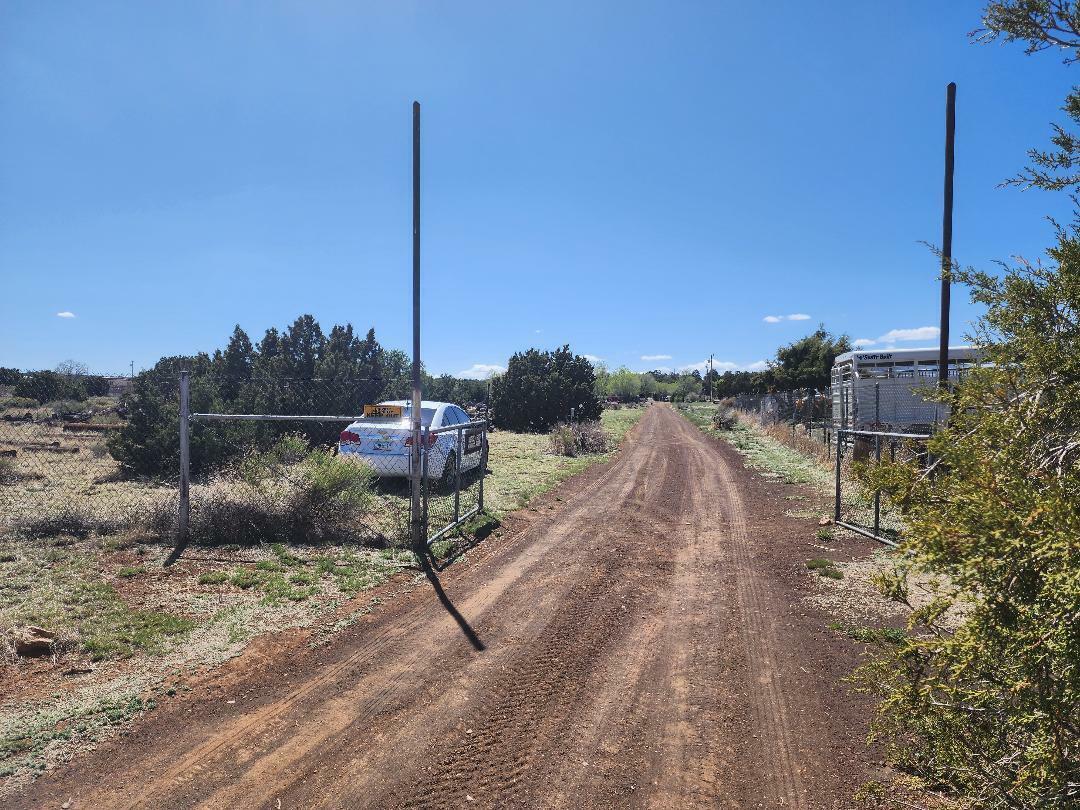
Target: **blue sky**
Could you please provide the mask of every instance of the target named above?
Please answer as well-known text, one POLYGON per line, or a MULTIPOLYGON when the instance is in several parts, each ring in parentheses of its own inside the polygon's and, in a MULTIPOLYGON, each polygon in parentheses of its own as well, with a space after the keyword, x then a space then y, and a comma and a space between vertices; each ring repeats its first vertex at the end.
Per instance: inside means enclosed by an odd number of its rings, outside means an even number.
MULTIPOLYGON (((978 2, 454 2, 336 2, 44 3, 14 0, 0 7, 0 365, 37 369, 73 357, 104 373, 148 366, 160 356, 215 349, 239 322, 254 338, 309 311, 325 326, 348 320, 393 348, 410 346, 410 104, 420 99, 424 117, 423 339, 428 370, 455 373, 503 365, 514 350, 561 345, 634 369, 691 366, 715 352, 720 367, 751 366, 818 324, 862 339, 899 338, 898 346, 924 346, 937 316, 936 261, 919 240, 940 240, 944 85, 958 82, 955 254, 964 263, 985 267, 1016 253, 1036 258, 1053 237, 1044 215, 1068 214, 1062 197, 995 187, 1024 164, 1026 148, 1045 145, 1070 82, 1080 78, 1051 53, 1026 58, 1019 47, 969 45, 966 35, 980 20, 978 2)), ((960 290, 954 296, 954 335, 977 314, 960 290)))

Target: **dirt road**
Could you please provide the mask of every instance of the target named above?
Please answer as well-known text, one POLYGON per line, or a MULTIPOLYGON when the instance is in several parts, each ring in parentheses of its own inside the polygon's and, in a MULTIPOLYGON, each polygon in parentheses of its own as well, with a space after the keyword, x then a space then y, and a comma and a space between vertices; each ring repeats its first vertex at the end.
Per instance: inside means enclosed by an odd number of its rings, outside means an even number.
POLYGON ((310 649, 305 634, 288 634, 259 646, 206 679, 189 695, 147 714, 127 734, 49 775, 13 802, 22 807, 214 807, 851 807, 854 788, 871 776, 864 744, 866 708, 841 683, 858 651, 824 629, 825 618, 804 605, 807 524, 784 516, 786 486, 747 472, 730 447, 702 435, 667 406, 651 406, 614 462, 594 468, 540 501, 536 512, 511 520, 502 538, 491 538, 466 561, 418 585, 345 630, 328 645, 310 649))

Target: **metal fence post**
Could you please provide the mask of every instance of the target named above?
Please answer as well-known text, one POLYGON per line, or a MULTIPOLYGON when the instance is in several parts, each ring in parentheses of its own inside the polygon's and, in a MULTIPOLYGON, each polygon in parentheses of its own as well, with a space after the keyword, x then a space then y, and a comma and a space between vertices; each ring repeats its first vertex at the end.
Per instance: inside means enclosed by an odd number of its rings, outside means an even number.
MULTIPOLYGON (((880 537, 880 507, 881 493, 880 488, 875 488, 874 499, 874 532, 875 537, 880 537)), ((881 437, 879 434, 876 438, 876 453, 875 451, 877 465, 880 467, 881 457, 881 437)))
POLYGON ((487 431, 487 425, 485 422, 481 437, 482 445, 480 463, 480 475, 478 499, 478 509, 481 513, 484 509, 484 485, 486 474, 488 452, 487 431))
POLYGON ((457 523, 460 518, 460 494, 461 488, 460 483, 461 455, 463 447, 462 439, 463 435, 462 429, 459 428, 455 433, 456 437, 455 466, 454 474, 455 478, 454 511, 454 522, 457 523))
POLYGON ((189 395, 190 371, 180 371, 179 392, 180 405, 179 422, 180 466, 179 493, 178 530, 177 543, 178 547, 188 541, 190 511, 189 490, 190 457, 189 446, 189 434, 190 402, 189 395))
POLYGON ((835 476, 834 523, 839 523, 841 518, 841 471, 843 430, 839 430, 836 435, 835 476))
MULTIPOLYGON (((426 428, 422 431, 422 448, 420 452, 421 466, 418 482, 418 489, 421 494, 418 515, 414 518, 415 522, 414 531, 418 548, 424 549, 428 533, 428 506, 430 483, 428 473, 430 452, 431 448, 428 441, 429 437, 426 428)), ((418 508, 415 504, 414 509, 418 508)))

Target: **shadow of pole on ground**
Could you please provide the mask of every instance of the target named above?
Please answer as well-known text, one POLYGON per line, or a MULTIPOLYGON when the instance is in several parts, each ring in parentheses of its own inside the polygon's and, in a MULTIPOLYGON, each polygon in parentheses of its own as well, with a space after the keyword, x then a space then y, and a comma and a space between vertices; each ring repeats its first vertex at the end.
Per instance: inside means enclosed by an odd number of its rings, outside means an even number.
POLYGON ((444 590, 428 554, 423 553, 418 555, 422 569, 433 588, 440 602, 458 625, 462 632, 476 651, 484 651, 486 647, 469 623, 453 604, 444 590))

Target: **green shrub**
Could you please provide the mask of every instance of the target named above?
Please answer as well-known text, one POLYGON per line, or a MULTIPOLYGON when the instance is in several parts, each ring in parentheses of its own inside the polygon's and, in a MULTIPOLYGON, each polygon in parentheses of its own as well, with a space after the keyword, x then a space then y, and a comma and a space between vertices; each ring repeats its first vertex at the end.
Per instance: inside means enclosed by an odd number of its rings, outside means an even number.
MULTIPOLYGON (((234 466, 216 475, 209 484, 194 491, 190 528, 191 539, 196 543, 219 545, 227 543, 250 545, 270 542, 277 558, 258 564, 262 569, 278 571, 301 561, 286 551, 284 544, 301 542, 350 541, 363 532, 363 517, 370 509, 377 477, 370 467, 334 455, 323 449, 309 450, 300 462, 289 465, 277 463, 284 453, 273 447, 267 454, 249 453, 234 466)), ((172 513, 164 506, 159 517, 163 528, 172 527, 172 513)))
POLYGON ((81 413, 86 410, 85 402, 69 399, 56 400, 46 403, 46 407, 53 411, 54 414, 59 417, 69 416, 73 414, 81 413))
POLYGON ((103 395, 108 394, 109 384, 107 379, 99 376, 74 374, 64 374, 52 371, 38 371, 23 374, 15 385, 13 393, 17 397, 31 399, 40 404, 61 400, 85 401, 88 396, 103 395))
MULTIPOLYGON (((192 412, 263 413, 283 415, 344 414, 354 412, 364 403, 401 396, 407 388, 407 359, 402 353, 382 348, 371 329, 363 336, 356 334, 351 325, 335 326, 327 336, 312 316, 302 315, 285 330, 270 329, 256 346, 238 326, 223 352, 162 358, 153 368, 134 377, 131 392, 121 399, 128 415, 123 427, 108 438, 111 455, 130 473, 154 477, 175 475, 179 454, 178 422, 179 418, 178 383, 181 369, 190 371, 190 403, 192 412)), ((218 471, 248 451, 267 451, 285 432, 300 432, 308 446, 328 446, 335 443, 341 424, 306 422, 298 430, 296 422, 196 422, 190 432, 190 462, 193 475, 218 471)))
POLYGON ((492 405, 494 412, 494 423, 498 427, 521 432, 546 432, 555 424, 568 418, 573 408, 577 420, 590 421, 599 419, 603 408, 595 392, 595 373, 591 362, 583 356, 574 355, 567 345, 554 351, 541 351, 534 349, 514 354, 509 361, 507 371, 492 380, 492 405))
POLYGON ((29 409, 37 407, 40 403, 36 399, 25 397, 14 396, 9 398, 0 399, 0 408, 11 409, 29 409))
POLYGON ((910 624, 914 632, 862 672, 865 687, 882 700, 873 728, 895 763, 926 780, 970 798, 973 806, 993 808, 1061 808, 1078 806, 1080 792, 1080 406, 1080 232, 1060 230, 1057 246, 1048 252, 1056 266, 1026 265, 1007 268, 1002 276, 966 271, 955 276, 971 286, 974 301, 988 308, 976 334, 990 364, 970 372, 949 398, 952 415, 949 424, 928 442, 935 473, 928 476, 917 462, 880 465, 865 472, 868 487, 880 486, 905 515, 902 565, 879 581, 890 597, 909 605, 907 576, 911 571, 934 576, 950 584, 932 601, 912 611, 910 624), (961 608, 962 622, 955 630, 944 619, 950 606, 961 608))

